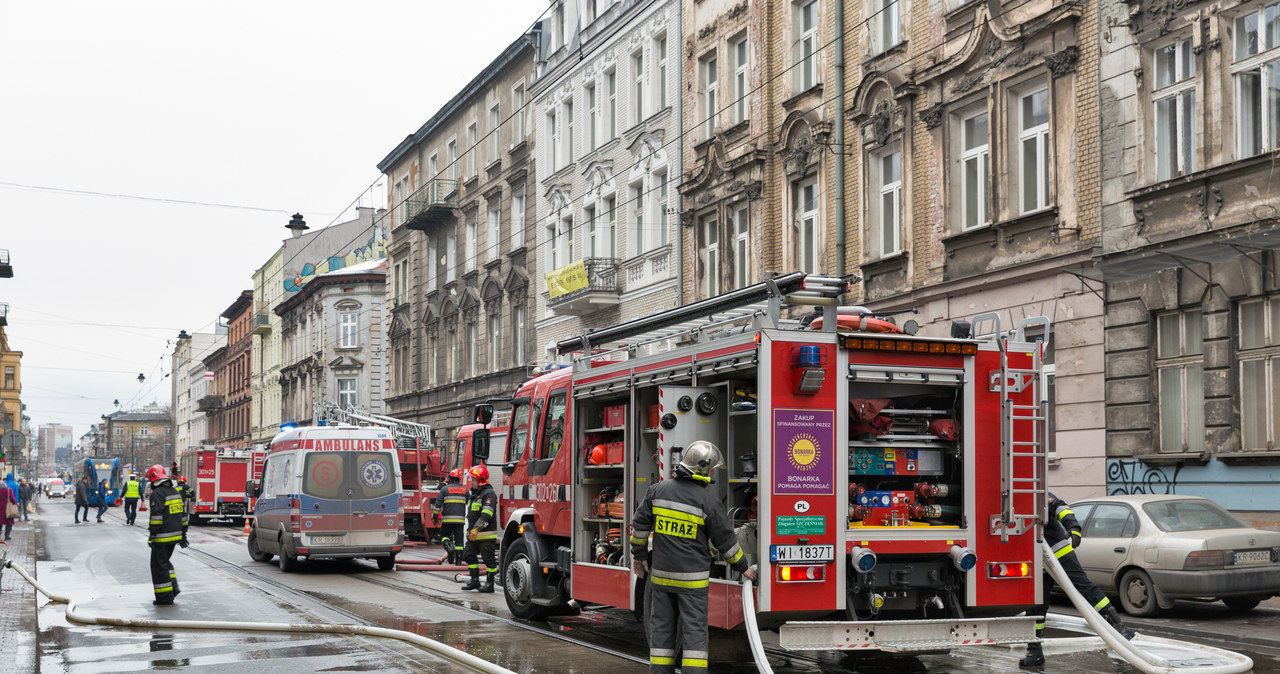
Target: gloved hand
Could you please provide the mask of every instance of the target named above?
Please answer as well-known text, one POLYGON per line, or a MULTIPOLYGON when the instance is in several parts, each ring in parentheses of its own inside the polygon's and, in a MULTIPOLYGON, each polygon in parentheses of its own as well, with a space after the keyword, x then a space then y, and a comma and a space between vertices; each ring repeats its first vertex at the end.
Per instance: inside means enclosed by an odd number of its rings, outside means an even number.
POLYGON ((646 561, 635 559, 637 560, 633 560, 632 570, 639 578, 643 578, 647 575, 649 568, 648 562, 646 561))
POLYGON ((435 526, 439 527, 440 523, 440 517, 439 513, 433 513, 432 515, 432 519, 435 526))
POLYGON ((1080 548, 1082 541, 1082 537, 1080 532, 1074 530, 1070 532, 1071 539, 1073 548, 1080 548))
POLYGON ((182 548, 186 548, 189 547, 189 542, 185 535, 184 535, 179 542, 179 546, 182 548))
POLYGON ((742 573, 743 577, 752 582, 755 582, 757 578, 757 569, 754 565, 742 573))
POLYGON ((474 528, 469 530, 468 535, 468 541, 475 541, 480 529, 474 528))
POLYGON ((153 542, 149 540, 148 541, 148 546, 149 548, 153 548, 154 546, 153 542))

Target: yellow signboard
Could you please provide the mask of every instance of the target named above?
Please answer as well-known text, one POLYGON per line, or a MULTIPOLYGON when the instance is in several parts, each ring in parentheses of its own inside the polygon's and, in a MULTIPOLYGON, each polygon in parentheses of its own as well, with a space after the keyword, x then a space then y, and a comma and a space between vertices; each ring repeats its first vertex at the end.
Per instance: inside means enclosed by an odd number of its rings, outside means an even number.
POLYGON ((589 285, 583 260, 580 260, 546 274, 546 282, 550 298, 553 299, 587 287, 589 285))

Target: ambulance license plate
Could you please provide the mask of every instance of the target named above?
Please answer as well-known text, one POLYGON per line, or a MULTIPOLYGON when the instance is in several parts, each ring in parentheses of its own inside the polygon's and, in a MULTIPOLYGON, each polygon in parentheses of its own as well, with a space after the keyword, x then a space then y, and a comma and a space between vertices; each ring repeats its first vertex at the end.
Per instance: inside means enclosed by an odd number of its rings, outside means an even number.
POLYGON ((311 536, 310 539, 311 544, 334 544, 343 542, 343 536, 311 536))
POLYGON ((831 562, 835 560, 835 545, 771 545, 770 550, 770 558, 772 563, 788 562, 831 562))

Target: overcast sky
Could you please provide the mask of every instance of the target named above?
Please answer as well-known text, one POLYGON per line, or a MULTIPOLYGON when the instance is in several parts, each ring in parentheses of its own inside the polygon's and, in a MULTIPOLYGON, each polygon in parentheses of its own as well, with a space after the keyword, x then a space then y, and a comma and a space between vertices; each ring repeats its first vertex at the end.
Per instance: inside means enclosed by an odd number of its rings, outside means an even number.
POLYGON ((10 250, 15 277, 0 280, 0 302, 7 302, 9 347, 22 351, 23 398, 33 425, 59 423, 74 425, 76 440, 119 400, 123 409, 170 400, 169 355, 178 330, 207 331, 289 233, 283 226, 299 210, 313 229, 352 216, 351 205, 385 205, 385 187, 364 191, 381 180, 375 165, 533 23, 548 4, 543 0, 190 1, 0 0, 0 249, 10 250))

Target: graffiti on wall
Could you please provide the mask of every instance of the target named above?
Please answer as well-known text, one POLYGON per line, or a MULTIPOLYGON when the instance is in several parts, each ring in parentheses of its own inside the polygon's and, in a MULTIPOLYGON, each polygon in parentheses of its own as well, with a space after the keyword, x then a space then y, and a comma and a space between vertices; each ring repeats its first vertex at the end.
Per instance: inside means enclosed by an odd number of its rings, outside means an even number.
POLYGON ((1109 460, 1107 464, 1107 491, 1109 495, 1138 494, 1176 494, 1178 476, 1182 469, 1182 465, 1166 466, 1149 465, 1141 461, 1131 460, 1109 460))
POLYGON ((315 262, 308 262, 285 271, 283 285, 286 292, 296 292, 319 275, 338 270, 360 263, 384 258, 386 254, 386 236, 381 226, 375 225, 369 238, 358 246, 350 250, 344 255, 334 256, 315 262))

